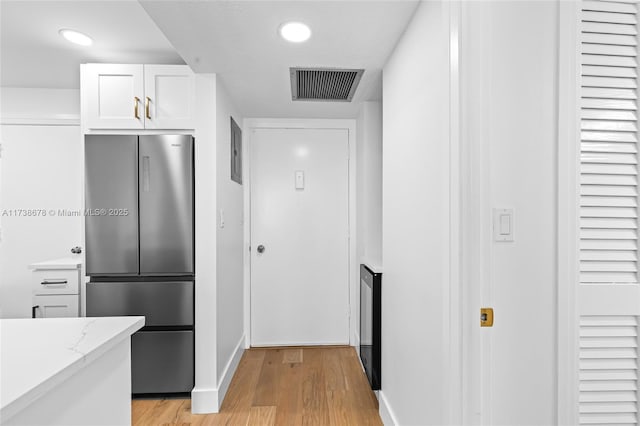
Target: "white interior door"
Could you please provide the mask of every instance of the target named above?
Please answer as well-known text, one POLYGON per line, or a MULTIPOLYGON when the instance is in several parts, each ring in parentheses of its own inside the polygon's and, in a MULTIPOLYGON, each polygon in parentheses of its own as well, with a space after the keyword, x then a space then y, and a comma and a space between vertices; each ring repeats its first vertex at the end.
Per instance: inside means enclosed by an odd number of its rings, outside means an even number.
POLYGON ((2 197, 0 201, 0 222, 2 226, 0 249, 0 316, 8 318, 30 317, 32 304, 31 275, 28 265, 32 263, 71 256, 70 248, 82 245, 82 228, 84 221, 82 210, 82 153, 79 126, 37 126, 7 125, 1 127, 2 141, 2 165, 0 177, 2 197))
POLYGON ((251 339, 253 346, 332 344, 349 344, 349 252, 348 131, 343 129, 254 129, 251 136, 251 339))

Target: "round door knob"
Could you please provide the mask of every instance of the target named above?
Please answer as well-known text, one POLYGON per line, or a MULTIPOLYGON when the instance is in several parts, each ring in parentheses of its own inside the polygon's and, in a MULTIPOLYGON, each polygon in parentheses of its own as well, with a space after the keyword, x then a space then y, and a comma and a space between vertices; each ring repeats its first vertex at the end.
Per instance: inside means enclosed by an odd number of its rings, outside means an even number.
POLYGON ((71 253, 75 254, 79 254, 82 253, 82 248, 78 246, 71 248, 71 253))
POLYGON ((259 245, 257 248, 257 252, 259 253, 263 253, 265 250, 265 249, 264 245, 259 245))

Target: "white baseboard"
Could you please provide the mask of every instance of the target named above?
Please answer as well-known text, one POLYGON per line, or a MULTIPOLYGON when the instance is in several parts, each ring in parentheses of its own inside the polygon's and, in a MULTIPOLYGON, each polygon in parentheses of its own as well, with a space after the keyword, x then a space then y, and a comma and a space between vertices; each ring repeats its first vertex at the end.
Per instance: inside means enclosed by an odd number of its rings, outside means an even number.
POLYGON ((245 349, 245 336, 243 335, 238 342, 231 358, 228 362, 222 374, 218 379, 218 398, 219 406, 221 406, 235 372, 238 366, 245 349))
POLYGON ((217 389, 209 388, 196 388, 191 391, 191 410, 193 414, 202 414, 217 413, 219 412, 218 391, 217 389))
POLYGON ((211 388, 194 388, 191 393, 192 414, 201 414, 218 413, 228 389, 234 374, 237 368, 244 351, 245 336, 243 334, 237 345, 232 356, 228 362, 222 374, 218 379, 219 384, 217 389, 211 388))
POLYGON ((399 424, 390 405, 383 392, 384 391, 379 391, 378 395, 379 403, 379 413, 383 423, 386 426, 395 426, 399 424))

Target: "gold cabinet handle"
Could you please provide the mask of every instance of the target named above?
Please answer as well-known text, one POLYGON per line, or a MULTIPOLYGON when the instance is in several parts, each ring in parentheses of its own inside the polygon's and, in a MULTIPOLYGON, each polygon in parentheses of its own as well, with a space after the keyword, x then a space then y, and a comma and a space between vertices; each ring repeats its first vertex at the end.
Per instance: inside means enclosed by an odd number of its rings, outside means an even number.
POLYGON ((145 102, 145 115, 147 119, 151 119, 150 112, 150 99, 147 95, 145 102))
POLYGON ((137 96, 135 97, 134 98, 134 115, 136 119, 139 119, 139 108, 138 110, 140 100, 137 96))

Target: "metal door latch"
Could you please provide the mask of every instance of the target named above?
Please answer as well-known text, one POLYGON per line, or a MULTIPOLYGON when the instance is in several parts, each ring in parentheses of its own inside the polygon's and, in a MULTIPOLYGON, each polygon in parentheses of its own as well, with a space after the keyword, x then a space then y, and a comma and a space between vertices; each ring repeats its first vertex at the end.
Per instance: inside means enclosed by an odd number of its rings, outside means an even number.
POLYGON ((491 327, 493 326, 494 318, 493 308, 481 308, 480 317, 480 326, 483 327, 491 327))

